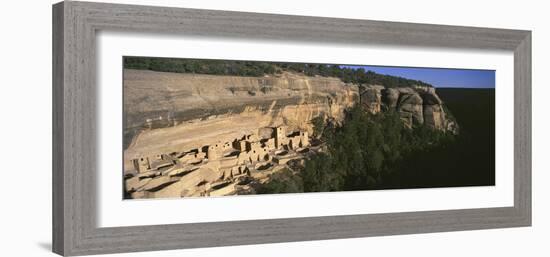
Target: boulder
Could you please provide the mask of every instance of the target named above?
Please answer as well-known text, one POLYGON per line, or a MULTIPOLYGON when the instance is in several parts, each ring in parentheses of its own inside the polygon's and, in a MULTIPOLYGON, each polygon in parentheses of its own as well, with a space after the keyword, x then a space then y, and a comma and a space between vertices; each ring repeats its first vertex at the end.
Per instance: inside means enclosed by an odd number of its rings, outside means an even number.
POLYGON ((393 88, 395 89, 401 94, 417 94, 418 92, 414 89, 410 87, 396 87, 398 88, 393 88))
POLYGON ((398 102, 397 111, 401 114, 401 117, 404 117, 403 113, 409 113, 412 115, 406 115, 411 120, 406 121, 407 126, 416 125, 421 125, 424 123, 423 108, 423 100, 418 93, 414 93, 410 94, 406 93, 401 95, 398 102))
POLYGON ((435 94, 435 92, 433 93, 426 93, 422 94, 423 102, 423 104, 428 105, 441 105, 442 103, 441 99, 435 94))
POLYGON ((445 129, 445 116, 442 108, 440 104, 436 104, 434 105, 425 105, 424 108, 424 124, 431 128, 442 130, 440 129, 445 129))
POLYGON ((381 94, 379 89, 373 88, 368 88, 361 92, 360 97, 360 101, 362 105, 365 110, 371 113, 377 113, 381 111, 381 94))
POLYGON ((363 85, 360 90, 361 104, 366 110, 372 113, 377 113, 383 109, 387 111, 396 111, 406 126, 411 127, 421 125, 425 125, 431 128, 439 130, 449 131, 453 133, 458 133, 458 126, 454 120, 449 119, 444 110, 444 104, 437 94, 434 87, 420 86, 388 88, 376 85, 363 85))
POLYGON ((400 94, 398 90, 392 88, 388 88, 383 90, 382 91, 382 100, 385 105, 390 109, 394 110, 397 106, 397 105, 399 98, 399 94, 400 94))

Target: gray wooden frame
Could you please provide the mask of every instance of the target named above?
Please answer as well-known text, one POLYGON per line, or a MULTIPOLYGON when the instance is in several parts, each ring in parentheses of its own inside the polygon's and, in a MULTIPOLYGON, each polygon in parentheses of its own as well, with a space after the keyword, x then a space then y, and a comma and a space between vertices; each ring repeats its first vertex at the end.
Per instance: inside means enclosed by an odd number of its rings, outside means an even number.
POLYGON ((531 225, 531 31, 450 26, 265 14, 81 2, 64 1, 53 6, 53 251, 62 255, 78 255, 266 243, 450 231, 527 226, 531 225), (183 34, 202 36, 231 37, 309 42, 332 42, 352 44, 383 44, 432 47, 507 50, 514 52, 514 83, 515 87, 514 106, 514 207, 509 207, 337 216, 202 223, 100 228, 96 226, 96 97, 96 52, 95 34, 100 30, 183 34))

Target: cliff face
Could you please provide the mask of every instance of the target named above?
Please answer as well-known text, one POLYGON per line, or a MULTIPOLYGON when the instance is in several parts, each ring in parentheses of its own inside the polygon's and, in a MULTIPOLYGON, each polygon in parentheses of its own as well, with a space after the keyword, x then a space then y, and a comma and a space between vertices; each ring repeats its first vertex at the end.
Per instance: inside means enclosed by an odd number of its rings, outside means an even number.
POLYGON ((446 111, 444 104, 436 93, 435 88, 422 86, 394 88, 387 88, 383 86, 375 85, 362 85, 360 88, 360 101, 363 107, 368 111, 372 113, 377 113, 383 111, 396 111, 400 116, 406 126, 410 127, 424 124, 431 128, 439 130, 448 131, 452 133, 458 133, 458 124, 446 111))
MULTIPOLYGON (((125 69, 124 74, 124 105, 126 128, 146 125, 151 122, 154 127, 165 127, 194 119, 231 113, 238 113, 253 109, 264 111, 280 112, 287 107, 297 106, 308 107, 312 112, 316 108, 327 115, 336 118, 342 113, 340 107, 350 107, 358 96, 358 89, 356 85, 347 84, 336 78, 316 77, 309 77, 292 73, 260 77, 224 76, 212 75, 167 73, 142 70, 135 70, 125 69)), ((289 120, 294 117, 284 117, 289 120)), ((304 116, 294 113, 293 115, 304 116)))
POLYGON ((126 164, 138 157, 196 148, 210 144, 213 138, 220 141, 230 141, 248 134, 256 133, 258 128, 285 126, 290 131, 304 131, 313 134, 311 120, 319 115, 338 123, 344 119, 344 110, 360 102, 367 110, 373 113, 388 110, 396 110, 407 126, 425 124, 435 129, 458 133, 458 127, 455 121, 447 114, 443 103, 431 87, 415 87, 387 88, 375 85, 357 85, 342 82, 339 78, 323 77, 309 77, 304 75, 286 72, 282 74, 259 77, 225 76, 194 74, 182 74, 126 69, 124 73, 125 150, 124 154, 126 164))
POLYGON ((138 70, 124 70, 125 145, 125 163, 129 164, 131 160, 139 157, 198 148, 213 143, 212 140, 228 142, 246 135, 256 133, 259 128, 285 126, 291 131, 313 132, 311 120, 319 116, 339 122, 344 118, 344 110, 357 102, 359 93, 357 85, 347 84, 336 78, 312 77, 291 73, 260 77, 224 76, 168 73, 138 70))
POLYGON ((272 174, 321 151, 322 144, 310 144, 313 131, 312 119, 319 116, 337 124, 344 120, 346 109, 361 104, 365 110, 374 113, 393 110, 399 113, 406 126, 410 127, 423 124, 438 130, 457 132, 458 128, 455 121, 446 113, 444 104, 431 87, 412 87, 390 88, 374 85, 358 85, 346 83, 337 78, 314 76, 285 72, 281 74, 258 77, 228 76, 168 73, 142 70, 124 70, 124 103, 125 131, 124 170, 126 195, 132 198, 211 196, 253 192, 255 183, 265 183, 272 174))

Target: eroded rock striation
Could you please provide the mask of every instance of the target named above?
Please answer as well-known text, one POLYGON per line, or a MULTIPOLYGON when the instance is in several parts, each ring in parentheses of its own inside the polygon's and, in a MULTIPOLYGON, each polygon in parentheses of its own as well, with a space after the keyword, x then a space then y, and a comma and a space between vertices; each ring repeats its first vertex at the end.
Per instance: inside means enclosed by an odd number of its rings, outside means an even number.
POLYGON ((124 158, 125 194, 130 198, 149 198, 214 196, 253 193, 257 184, 265 183, 271 174, 286 168, 292 170, 292 165, 322 150, 322 144, 313 137, 313 118, 320 117, 337 125, 345 119, 345 110, 360 103, 370 113, 397 111, 407 127, 424 124, 432 128, 457 133, 458 125, 447 113, 444 104, 431 87, 420 86, 388 88, 376 85, 358 85, 344 82, 338 78, 316 76, 312 77, 290 72, 260 77, 254 77, 167 73, 144 70, 124 70, 125 151, 124 158))
POLYGON ((133 198, 180 197, 208 195, 226 195, 246 192, 253 189, 246 185, 265 182, 269 174, 289 166, 289 162, 298 161, 315 152, 310 143, 313 127, 311 120, 319 116, 337 123, 344 119, 346 109, 355 105, 360 97, 357 85, 344 83, 339 78, 313 77, 287 72, 271 76, 255 77, 180 74, 135 70, 125 70, 124 76, 126 132, 129 136, 124 155, 125 184, 127 196, 133 198))
POLYGON ((365 110, 372 113, 378 113, 382 111, 396 111, 400 116, 406 126, 411 127, 417 125, 425 125, 431 128, 439 130, 448 131, 452 133, 458 133, 458 125, 446 110, 445 106, 443 102, 436 93, 435 88, 424 86, 402 87, 388 88, 378 85, 362 85, 360 88, 360 101, 365 110))
POLYGON ((341 118, 343 108, 353 105, 358 96, 358 87, 352 84, 344 83, 340 79, 331 77, 310 77, 300 74, 285 72, 278 74, 259 77, 231 76, 161 72, 126 69, 124 73, 124 107, 126 128, 145 127, 155 128, 172 126, 195 119, 226 114, 234 114, 253 110, 268 111, 275 115, 289 107, 300 106, 301 113, 281 113, 286 119, 293 120, 297 126, 307 123, 307 112, 321 112, 328 116, 341 118))

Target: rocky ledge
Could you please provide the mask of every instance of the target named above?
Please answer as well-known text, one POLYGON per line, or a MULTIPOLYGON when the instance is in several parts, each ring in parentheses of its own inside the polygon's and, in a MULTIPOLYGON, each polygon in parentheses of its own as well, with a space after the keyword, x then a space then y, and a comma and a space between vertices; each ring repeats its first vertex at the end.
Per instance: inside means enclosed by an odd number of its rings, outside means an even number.
POLYGON ((459 130, 457 122, 446 108, 443 102, 436 93, 435 88, 423 86, 403 87, 388 88, 380 85, 360 85, 360 103, 365 109, 371 113, 378 113, 382 111, 394 111, 398 113, 406 126, 409 127, 424 125, 434 129, 446 131, 457 134, 459 130))

